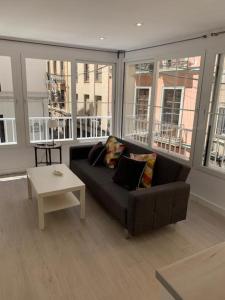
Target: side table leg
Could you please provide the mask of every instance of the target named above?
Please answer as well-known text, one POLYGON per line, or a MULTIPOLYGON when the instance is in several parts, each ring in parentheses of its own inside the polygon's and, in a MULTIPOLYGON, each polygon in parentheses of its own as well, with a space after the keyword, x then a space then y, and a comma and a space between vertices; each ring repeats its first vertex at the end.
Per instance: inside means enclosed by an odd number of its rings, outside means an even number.
POLYGON ((43 203, 44 199, 43 198, 38 196, 38 213, 39 225, 39 229, 42 230, 43 230, 45 226, 44 221, 44 210, 43 203))
POLYGON ((28 199, 32 199, 32 188, 30 180, 28 174, 27 176, 27 181, 28 195, 28 199))
POLYGON ((83 219, 85 218, 85 187, 83 187, 80 191, 80 218, 83 219))

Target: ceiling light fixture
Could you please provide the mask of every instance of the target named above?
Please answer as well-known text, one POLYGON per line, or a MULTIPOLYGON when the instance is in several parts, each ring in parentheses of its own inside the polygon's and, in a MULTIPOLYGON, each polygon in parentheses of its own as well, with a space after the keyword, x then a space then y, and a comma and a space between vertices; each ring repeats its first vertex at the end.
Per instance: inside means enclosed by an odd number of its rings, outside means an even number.
POLYGON ((100 40, 104 40, 106 38, 104 37, 99 37, 100 40))
POLYGON ((137 28, 138 27, 141 27, 143 24, 140 22, 136 23, 137 28))

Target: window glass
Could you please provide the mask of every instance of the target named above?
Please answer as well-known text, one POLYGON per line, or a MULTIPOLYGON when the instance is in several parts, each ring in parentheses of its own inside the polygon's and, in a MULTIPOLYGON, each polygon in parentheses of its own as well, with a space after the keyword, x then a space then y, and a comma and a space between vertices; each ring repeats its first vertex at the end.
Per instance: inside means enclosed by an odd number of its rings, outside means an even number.
POLYGON ((210 102, 209 106, 207 127, 205 141, 205 146, 203 158, 203 165, 216 170, 223 172, 225 171, 225 63, 224 54, 219 54, 216 58, 215 63, 213 81, 212 85, 210 102))
POLYGON ((27 93, 29 125, 30 142, 44 142, 54 140, 62 141, 73 139, 72 108, 71 87, 71 63, 67 61, 61 61, 26 58, 27 93), (50 128, 50 119, 55 119, 58 125, 54 128, 50 128))
POLYGON ((11 58, 6 56, 0 56, 0 145, 11 144, 16 144, 17 142, 16 126, 15 111, 15 103, 13 87, 12 76, 11 58))
POLYGON ((148 63, 134 64, 128 64, 126 67, 125 95, 124 104, 124 117, 123 136, 124 138, 133 140, 144 144, 148 144, 149 128, 150 105, 151 101, 151 91, 153 79, 153 75, 154 63, 149 61, 148 63))
POLYGON ((159 70, 157 78, 157 88, 154 106, 154 119, 152 139, 152 145, 154 148, 158 148, 169 153, 183 158, 188 160, 190 157, 194 127, 194 121, 196 110, 196 102, 199 78, 201 57, 188 57, 176 59, 162 60, 159 63, 159 70))
POLYGON ((111 134, 112 128, 112 82, 112 65, 88 64, 81 63, 77 63, 77 81, 76 85, 77 101, 77 139, 85 139, 102 138, 107 137, 111 134))

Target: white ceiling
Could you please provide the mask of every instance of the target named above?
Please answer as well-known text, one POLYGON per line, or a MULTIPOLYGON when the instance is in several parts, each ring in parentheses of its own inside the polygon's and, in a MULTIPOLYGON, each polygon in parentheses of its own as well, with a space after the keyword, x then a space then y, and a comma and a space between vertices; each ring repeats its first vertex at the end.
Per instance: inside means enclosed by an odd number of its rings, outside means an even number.
POLYGON ((126 50, 151 45, 161 42, 178 39, 219 28, 225 28, 225 22, 224 14, 225 10, 225 0, 105 0, 6 0, 0 0, 0 35, 21 38, 64 43, 91 47, 126 50), (144 23, 143 27, 137 27, 135 24, 139 21, 144 23), (100 41, 99 36, 104 36, 106 40, 100 41))

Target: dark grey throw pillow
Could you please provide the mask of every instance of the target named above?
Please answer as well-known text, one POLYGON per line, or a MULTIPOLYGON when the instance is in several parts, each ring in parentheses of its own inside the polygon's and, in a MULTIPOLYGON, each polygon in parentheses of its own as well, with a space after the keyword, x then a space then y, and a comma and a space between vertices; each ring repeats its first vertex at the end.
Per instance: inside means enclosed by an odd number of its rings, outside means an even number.
POLYGON ((91 166, 92 165, 96 165, 98 161, 100 156, 104 150, 105 148, 105 146, 101 143, 103 142, 100 142, 98 143, 92 147, 90 151, 89 152, 88 156, 88 160, 91 166))
POLYGON ((138 188, 140 183, 141 183, 141 179, 143 174, 146 163, 146 161, 139 161, 123 156, 122 156, 119 161, 118 167, 113 177, 113 181, 119 185, 123 186, 124 187, 129 190, 134 190, 138 188))

